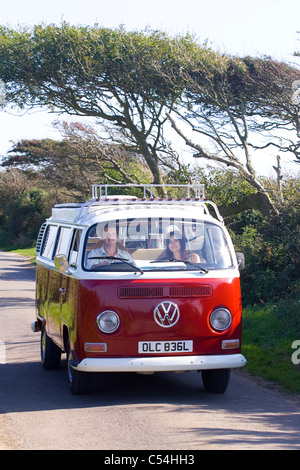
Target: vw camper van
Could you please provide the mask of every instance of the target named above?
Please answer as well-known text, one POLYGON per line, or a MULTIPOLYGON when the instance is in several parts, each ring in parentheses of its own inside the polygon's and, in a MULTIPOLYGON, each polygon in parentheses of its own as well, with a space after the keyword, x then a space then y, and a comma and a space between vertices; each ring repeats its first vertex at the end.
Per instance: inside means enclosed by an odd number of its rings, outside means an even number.
POLYGON ((201 372, 203 386, 207 392, 225 393, 230 377, 230 369, 245 366, 246 360, 241 353, 242 315, 239 269, 243 263, 243 256, 236 254, 222 218, 215 204, 205 199, 202 185, 93 185, 91 200, 81 203, 56 204, 52 210, 52 215, 41 227, 37 241, 36 306, 36 319, 32 324, 32 330, 41 332, 41 361, 45 369, 59 368, 62 352, 67 354, 67 379, 71 393, 80 394, 90 391, 92 373, 111 372, 124 372, 150 373, 166 371, 182 372, 195 370, 201 372), (121 190, 125 195, 111 195, 121 190))

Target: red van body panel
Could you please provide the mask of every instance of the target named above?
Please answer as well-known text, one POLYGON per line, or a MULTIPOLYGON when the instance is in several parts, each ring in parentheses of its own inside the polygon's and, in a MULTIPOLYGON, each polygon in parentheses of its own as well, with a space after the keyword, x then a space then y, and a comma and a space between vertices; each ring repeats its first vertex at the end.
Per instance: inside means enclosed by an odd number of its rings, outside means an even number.
MULTIPOLYGON (((148 281, 150 280, 125 281, 85 280, 79 282, 79 307, 78 311, 76 341, 73 346, 74 350, 74 358, 79 361, 86 357, 134 357, 144 355, 138 353, 138 341, 158 341, 193 340, 194 350, 185 354, 217 354, 226 353, 222 348, 222 340, 241 338, 241 300, 239 279, 207 279, 202 283, 197 280, 185 279, 148 281), (175 326, 168 328, 163 328, 154 321, 154 308, 163 301, 172 302, 179 307, 180 317, 175 326), (232 315, 232 323, 228 330, 221 332, 216 332, 209 324, 210 313, 217 307, 223 306, 229 309, 232 315), (97 316, 104 310, 113 310, 120 316, 120 326, 116 332, 108 335, 101 332, 96 323, 97 316), (107 353, 87 353, 84 347, 86 343, 107 343, 107 353), (194 290, 195 295, 190 297, 189 292, 194 290), (145 292, 149 292, 149 297, 145 297, 145 292), (201 294, 197 296, 197 288, 201 294)), ((240 347, 234 351, 240 352, 240 347)))
MULTIPOLYGON (((72 334, 70 340, 73 356, 77 362, 86 357, 135 357, 144 355, 138 353, 138 341, 165 341, 192 340, 194 347, 193 352, 175 354, 198 355, 240 353, 241 342, 237 349, 227 351, 222 349, 222 340, 241 339, 242 324, 241 320, 242 310, 239 278, 207 278, 202 282, 197 279, 147 280, 122 281, 118 280, 78 280, 52 270, 46 270, 37 266, 37 282, 38 314, 46 320, 48 334, 60 347, 64 349, 63 330, 64 324, 72 334), (179 321, 172 327, 164 329, 154 321, 154 308, 163 301, 172 302, 178 306, 180 314, 179 321), (216 307, 226 307, 232 313, 232 325, 224 332, 217 332, 210 326, 209 316, 216 307), (100 331, 96 322, 97 317, 103 310, 113 310, 120 316, 120 326, 115 333, 105 334, 100 331), (106 353, 85 352, 85 343, 107 343, 106 353), (49 291, 45 292, 45 276, 49 276, 49 291)), ((161 354, 153 351, 153 355, 161 354)))

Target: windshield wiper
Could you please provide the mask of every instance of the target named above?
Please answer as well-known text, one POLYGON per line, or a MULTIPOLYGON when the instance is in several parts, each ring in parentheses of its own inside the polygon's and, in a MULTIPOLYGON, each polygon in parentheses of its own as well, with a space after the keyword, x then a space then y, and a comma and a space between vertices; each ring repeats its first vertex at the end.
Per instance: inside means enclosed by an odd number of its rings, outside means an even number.
POLYGON ((196 263, 186 260, 183 261, 183 262, 189 265, 190 265, 194 266, 198 268, 203 272, 208 273, 208 270, 207 269, 202 267, 203 266, 200 266, 196 263))
POLYGON ((134 269, 142 274, 144 273, 141 269, 134 264, 132 264, 128 259, 120 258, 122 257, 108 256, 97 256, 95 257, 89 257, 88 260, 94 259, 115 260, 123 262, 134 268, 134 269))
POLYGON ((184 260, 172 259, 162 258, 164 259, 154 260, 149 263, 153 263, 170 262, 181 262, 187 264, 185 265, 190 265, 195 267, 199 269, 203 272, 208 273, 208 270, 199 265, 188 260, 184 260))

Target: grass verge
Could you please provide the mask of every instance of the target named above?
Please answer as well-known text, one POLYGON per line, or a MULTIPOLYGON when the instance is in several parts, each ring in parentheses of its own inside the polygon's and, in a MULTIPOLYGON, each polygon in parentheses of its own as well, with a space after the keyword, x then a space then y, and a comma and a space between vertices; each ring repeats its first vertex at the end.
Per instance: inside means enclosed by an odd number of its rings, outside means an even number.
POLYGON ((298 347, 299 353, 292 346, 293 342, 297 340, 300 344, 300 296, 296 298, 282 301, 278 303, 267 304, 263 306, 246 307, 243 311, 243 342, 242 351, 248 361, 245 368, 250 374, 261 377, 278 384, 285 389, 300 395, 300 365, 294 364, 292 360, 292 354, 295 361, 300 359, 300 346, 298 347))
POLYGON ((20 248, 16 249, 10 248, 0 248, 1 250, 6 251, 13 253, 15 253, 28 257, 30 262, 34 263, 35 262, 36 254, 35 247, 30 247, 28 248, 20 248))

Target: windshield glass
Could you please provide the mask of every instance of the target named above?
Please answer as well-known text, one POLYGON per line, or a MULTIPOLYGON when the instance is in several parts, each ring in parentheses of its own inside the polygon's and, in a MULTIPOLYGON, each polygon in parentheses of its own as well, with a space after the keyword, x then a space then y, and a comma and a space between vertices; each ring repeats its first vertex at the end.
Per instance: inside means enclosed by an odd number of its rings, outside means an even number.
POLYGON ((162 218, 134 218, 95 224, 88 231, 85 247, 84 260, 84 268, 88 270, 122 271, 139 270, 200 270, 225 269, 232 266, 232 257, 223 230, 218 225, 194 219, 182 219, 178 220, 162 218))

